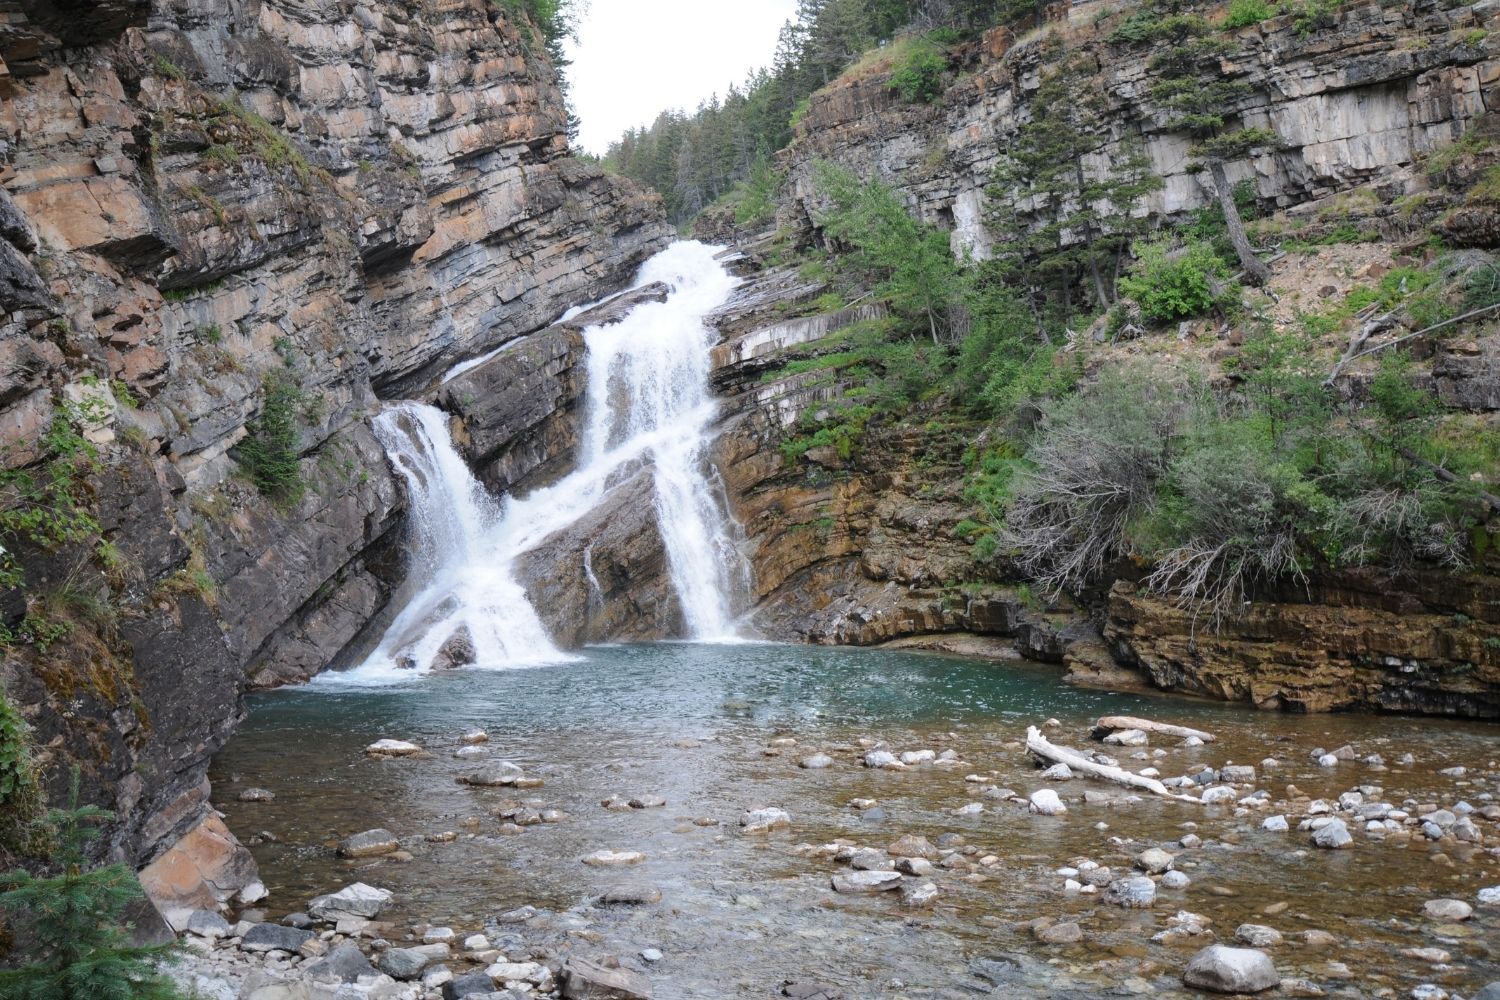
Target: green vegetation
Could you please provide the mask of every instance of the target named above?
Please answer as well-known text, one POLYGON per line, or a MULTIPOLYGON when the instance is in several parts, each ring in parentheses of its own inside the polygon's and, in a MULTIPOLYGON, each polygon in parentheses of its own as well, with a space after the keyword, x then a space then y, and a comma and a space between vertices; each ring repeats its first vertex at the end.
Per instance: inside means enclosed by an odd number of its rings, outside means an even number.
POLYGON ((286 372, 270 372, 264 377, 262 385, 263 400, 260 415, 246 425, 246 437, 236 446, 236 456, 244 472, 262 493, 280 505, 288 507, 296 504, 303 496, 306 486, 300 475, 300 442, 299 417, 307 402, 296 379, 286 372))
MULTIPOLYGON (((928 102, 940 94, 947 65, 946 48, 993 25, 1039 23, 1045 3, 1026 0, 799 0, 795 17, 784 27, 772 66, 755 71, 742 85, 732 86, 722 98, 716 95, 691 112, 664 111, 649 127, 629 130, 611 145, 604 159, 605 167, 649 185, 663 195, 670 220, 681 226, 730 192, 789 143, 810 108, 810 95, 845 74, 890 72, 890 85, 908 101, 928 102)), ((524 0, 496 0, 510 5, 524 0)))
POLYGON ((1231 0, 1227 16, 1222 26, 1227 30, 1234 30, 1266 21, 1276 14, 1275 8, 1264 0, 1231 0))
POLYGON ((142 894, 134 873, 122 863, 90 869, 85 853, 86 844, 98 835, 97 826, 113 815, 95 806, 78 806, 78 775, 75 769, 68 809, 50 811, 43 821, 57 844, 58 874, 40 878, 20 869, 0 875, 0 905, 26 930, 27 952, 16 967, 0 971, 0 1000, 77 1000, 84 997, 118 1000, 177 1000, 181 996, 173 983, 159 969, 159 962, 170 958, 173 946, 139 947, 129 943, 124 913, 127 906, 142 894))
POLYGON ((185 80, 185 73, 169 59, 163 55, 157 53, 153 60, 153 69, 158 76, 177 81, 185 80))
POLYGON ((25 854, 35 853, 40 846, 34 822, 41 816, 43 798, 32 754, 28 727, 15 706, 0 687, 0 850, 25 854))
POLYGON ((1087 86, 1087 67, 1072 59, 1061 61, 1045 74, 1032 103, 1032 118, 1006 150, 987 190, 989 213, 985 221, 999 252, 992 264, 1012 286, 1026 288, 1031 310, 1058 328, 1067 325, 1081 305, 1075 292, 1082 286, 1091 290, 1095 312, 1109 308, 1116 299, 1115 279, 1132 239, 1141 234, 1144 223, 1134 212, 1141 199, 1162 186, 1137 140, 1124 140, 1103 167, 1086 165, 1109 151, 1103 138, 1109 134, 1100 93, 1087 86))
POLYGON ((1137 259, 1132 266, 1130 275, 1120 281, 1121 290, 1138 302, 1145 317, 1157 323, 1169 323, 1203 314, 1223 302, 1226 294, 1223 285, 1228 269, 1210 244, 1192 240, 1175 249, 1169 241, 1162 239, 1138 244, 1136 248, 1137 259))
MULTIPOLYGON (((98 449, 84 436, 86 431, 101 424, 109 412, 103 391, 85 395, 82 402, 57 405, 49 428, 41 439, 42 461, 32 466, 0 471, 0 588, 25 587, 25 573, 17 558, 16 546, 27 544, 50 550, 96 536, 99 526, 90 509, 91 498, 85 477, 94 469, 98 449)), ((39 631, 40 623, 29 619, 15 636, 0 625, 0 646, 39 631)))
POLYGON ((943 79, 947 66, 947 61, 938 45, 928 39, 923 39, 910 46, 902 59, 896 65, 890 77, 891 86, 907 101, 913 103, 929 103, 941 95, 943 79))
POLYGON ((1373 408, 1353 409, 1324 384, 1305 341, 1266 329, 1245 346, 1239 392, 1216 395, 1198 377, 1172 379, 1140 368, 1109 371, 1085 393, 1049 405, 1015 480, 1003 538, 1026 574, 1054 591, 1081 589, 1118 558, 1138 558, 1153 567, 1145 585, 1217 620, 1236 611, 1257 587, 1328 568, 1373 563, 1400 570, 1421 562, 1461 567, 1468 561, 1468 538, 1484 508, 1469 474, 1483 469, 1484 449, 1442 445, 1432 431, 1438 418, 1431 393, 1414 385, 1405 355, 1387 354, 1371 390, 1373 408))

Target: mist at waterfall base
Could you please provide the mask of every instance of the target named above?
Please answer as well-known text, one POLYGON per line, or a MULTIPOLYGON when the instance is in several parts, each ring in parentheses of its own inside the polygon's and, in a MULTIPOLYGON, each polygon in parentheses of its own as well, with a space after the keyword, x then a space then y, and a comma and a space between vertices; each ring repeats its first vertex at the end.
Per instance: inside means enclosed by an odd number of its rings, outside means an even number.
POLYGON ((732 597, 744 563, 706 455, 717 407, 708 386, 712 333, 704 316, 725 301, 738 282, 715 259, 716 249, 696 242, 678 242, 644 264, 635 287, 665 281, 673 290, 665 301, 642 304, 617 323, 583 330, 587 351, 586 413, 576 470, 555 484, 522 497, 491 498, 453 446, 445 413, 429 405, 406 401, 378 415, 373 426, 394 465, 407 481, 410 498, 410 596, 368 661, 352 671, 324 675, 323 683, 379 683, 401 680, 430 667, 451 641, 467 642, 475 667, 496 669, 566 662, 575 658, 556 648, 513 571, 516 559, 597 507, 612 489, 643 463, 650 465, 656 489, 658 522, 687 631, 685 639, 725 642, 736 638, 732 597))

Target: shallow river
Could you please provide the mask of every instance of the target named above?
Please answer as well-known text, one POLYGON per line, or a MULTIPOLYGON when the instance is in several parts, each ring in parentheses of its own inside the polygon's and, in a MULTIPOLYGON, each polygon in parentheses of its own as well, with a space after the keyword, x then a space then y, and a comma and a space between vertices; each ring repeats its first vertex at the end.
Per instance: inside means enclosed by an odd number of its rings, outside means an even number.
POLYGON ((533 669, 435 674, 376 689, 327 683, 256 697, 248 721, 214 764, 216 799, 241 839, 271 834, 256 847, 273 917, 304 908, 310 897, 358 880, 394 891, 394 938, 428 923, 473 934, 502 912, 527 903, 543 911, 530 921, 501 928, 508 954, 665 954, 650 970, 658 999, 774 996, 786 980, 831 982, 853 997, 1084 996, 1183 993, 1180 976, 1189 957, 1214 938, 1152 942, 1181 909, 1210 918, 1216 939, 1228 944, 1242 922, 1274 926, 1286 941, 1268 949, 1284 977, 1305 978, 1332 996, 1403 996, 1423 982, 1467 994, 1500 977, 1500 910, 1477 908, 1471 921, 1448 925, 1423 917, 1423 902, 1440 897, 1475 901, 1479 888, 1500 885, 1500 823, 1478 820, 1484 846, 1369 836, 1351 819, 1356 844, 1343 852, 1314 849, 1290 809, 1291 833, 1262 832, 1261 820, 1277 811, 1166 802, 1083 803, 1083 790, 1114 791, 1079 779, 1054 784, 1070 811, 1048 818, 982 793, 996 785, 1027 795, 1044 784, 1018 745, 1028 726, 1055 717, 1051 740, 1087 750, 1089 724, 1101 714, 1135 714, 1210 730, 1219 740, 1191 750, 1166 737, 1141 750, 1110 750, 1124 765, 1178 775, 1231 763, 1257 765, 1259 784, 1279 803, 1291 783, 1313 799, 1376 785, 1381 802, 1483 807, 1500 800, 1500 728, 1478 724, 1393 717, 1272 715, 1214 703, 1087 691, 1062 685, 1054 668, 913 653, 762 645, 662 644, 591 649, 575 664, 533 669), (841 839, 882 849, 903 834, 960 834, 973 850, 962 865, 936 870, 937 905, 903 910, 897 894, 836 895, 828 881, 848 866, 797 848, 841 839), (1162 890, 1153 909, 1122 910, 1093 895, 1066 894, 1056 869, 1086 857, 1123 875, 1148 846, 1166 846, 1193 881, 1185 890, 1162 890), (494 759, 512 760, 546 783, 539 789, 471 788, 454 780, 484 760, 454 758, 462 732, 485 729, 494 759), (892 750, 957 750, 961 765, 922 764, 900 772, 864 769, 859 739, 886 741, 892 750), (395 832, 414 860, 338 860, 332 848, 339 838, 377 826, 395 832), (567 813, 566 820, 502 835, 497 806, 523 801, 567 813), (789 811, 792 831, 757 837, 739 835, 738 816, 757 805, 789 811), (643 881, 661 889, 663 901, 642 907, 591 905, 610 886, 643 881), (1025 923, 1041 916, 1077 920, 1082 943, 1041 944, 1025 923), (382 761, 364 757, 363 747, 385 737, 418 742, 430 757, 382 761), (1320 768, 1309 753, 1346 745, 1385 757, 1385 771, 1356 761, 1320 768), (599 849, 644 852, 646 862, 626 869, 586 867, 579 859, 599 849), (666 807, 612 812, 600 802, 612 795, 666 798, 666 807), (832 768, 804 771, 797 761, 819 751, 834 757, 832 768), (1330 932, 1338 943, 1315 947, 1297 937, 1310 928, 1330 932), (236 801, 251 786, 275 791, 273 802, 236 801), (1448 952, 1447 963, 1401 955, 1419 947, 1448 952), (953 810, 978 800, 985 812, 959 817, 953 810), (1175 846, 1190 831, 1204 842, 1191 850, 1175 846), (854 798, 878 799, 876 810, 851 809, 854 798), (448 843, 423 839, 449 830, 459 835, 448 843))

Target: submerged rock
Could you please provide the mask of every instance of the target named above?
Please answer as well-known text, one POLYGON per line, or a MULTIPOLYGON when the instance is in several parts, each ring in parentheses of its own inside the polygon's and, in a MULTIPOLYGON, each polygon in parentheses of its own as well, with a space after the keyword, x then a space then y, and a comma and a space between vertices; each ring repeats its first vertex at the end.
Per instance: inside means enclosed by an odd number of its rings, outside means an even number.
POLYGON ((337 854, 342 857, 351 858, 360 858, 386 855, 396 852, 400 847, 399 840, 389 831, 382 829, 375 829, 353 835, 340 842, 337 849, 337 854))
POLYGON ((832 876, 832 887, 837 892, 845 894, 853 894, 877 892, 897 889, 901 886, 903 879, 901 875, 892 871, 853 871, 832 876))
POLYGON ((791 829, 791 816, 784 810, 777 808, 762 808, 745 812, 739 820, 741 833, 748 835, 766 834, 774 831, 791 829))
POLYGON ((1127 908, 1143 908, 1152 906, 1155 902, 1157 890, 1154 880, 1144 876, 1134 876, 1114 880, 1109 883, 1104 896, 1105 900, 1115 905, 1127 908))
POLYGON ((423 752, 421 747, 413 743, 391 739, 382 739, 364 748, 364 752, 369 756, 403 757, 415 755, 423 752))

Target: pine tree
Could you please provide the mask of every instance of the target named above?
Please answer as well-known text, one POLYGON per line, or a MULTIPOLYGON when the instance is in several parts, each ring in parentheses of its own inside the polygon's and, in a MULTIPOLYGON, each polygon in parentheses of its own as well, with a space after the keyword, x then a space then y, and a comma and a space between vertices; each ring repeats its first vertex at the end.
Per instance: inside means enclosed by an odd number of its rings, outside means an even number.
POLYGON ((1087 86, 1088 67, 1067 61, 1044 78, 1031 105, 1032 120, 1021 128, 996 169, 987 192, 991 211, 988 223, 1004 253, 1000 261, 1017 277, 1041 275, 1042 286, 1055 285, 1066 310, 1071 306, 1071 288, 1083 278, 1090 282, 1097 307, 1105 308, 1113 303, 1116 265, 1136 226, 1133 212, 1140 199, 1163 184, 1136 143, 1122 143, 1112 161, 1105 158, 1110 142, 1102 96, 1087 86))
POLYGON ((46 822, 56 831, 61 874, 39 878, 23 870, 0 874, 0 908, 16 915, 24 931, 18 936, 29 943, 29 962, 0 972, 0 1000, 180 1000, 178 988, 157 968, 173 946, 136 947, 129 944, 122 916, 126 906, 142 894, 134 872, 120 863, 90 870, 85 855, 86 844, 98 835, 97 824, 112 818, 112 814, 95 806, 78 806, 78 773, 75 768, 68 808, 49 812, 46 822))
POLYGON ((1187 132, 1198 141, 1193 150, 1200 166, 1208 173, 1212 189, 1224 215, 1229 236, 1241 264, 1245 283, 1261 287, 1270 280, 1270 268, 1255 255, 1227 177, 1226 163, 1244 156, 1253 148, 1272 145, 1278 140, 1274 131, 1262 128, 1230 127, 1234 107, 1249 97, 1253 90, 1247 83, 1206 77, 1193 72, 1191 67, 1201 61, 1217 67, 1216 40, 1183 43, 1154 60, 1152 66, 1174 73, 1153 86, 1152 96, 1166 113, 1169 125, 1187 132))

